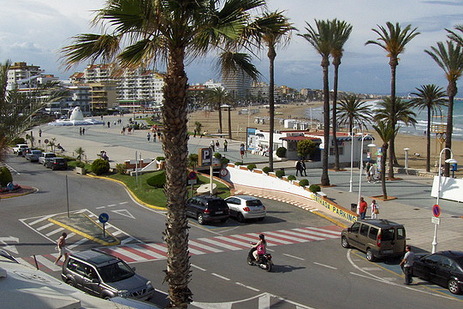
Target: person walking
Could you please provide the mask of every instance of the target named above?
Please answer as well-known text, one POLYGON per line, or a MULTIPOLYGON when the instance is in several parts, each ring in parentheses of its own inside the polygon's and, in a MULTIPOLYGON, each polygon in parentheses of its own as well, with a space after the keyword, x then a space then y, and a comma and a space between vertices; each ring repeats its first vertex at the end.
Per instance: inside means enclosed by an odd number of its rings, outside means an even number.
POLYGON ((220 147, 220 144, 218 140, 217 140, 215 144, 216 148, 216 151, 219 151, 220 147))
POLYGON ((147 141, 150 142, 151 136, 150 132, 148 132, 147 135, 147 141))
POLYGON ((306 167, 304 160, 301 160, 301 177, 303 172, 304 176, 307 176, 306 167))
POLYGON ((62 256, 64 256, 66 261, 69 254, 69 252, 66 247, 66 243, 67 233, 65 232, 63 232, 61 236, 57 241, 57 246, 59 253, 59 254, 55 261, 55 264, 59 264, 58 263, 62 256))
POLYGON ((371 205, 370 204, 371 212, 371 217, 372 219, 376 219, 378 218, 379 210, 379 206, 376 201, 377 200, 373 199, 371 205))
POLYGON ((210 142, 210 147, 212 150, 213 153, 215 150, 215 144, 213 140, 210 142))
POLYGON ((228 141, 225 139, 223 143, 224 152, 227 152, 228 148, 228 141))
POLYGON ((365 167, 365 171, 368 184, 369 183, 371 183, 371 166, 372 166, 370 162, 367 162, 366 166, 365 167))
POLYGON ((405 247, 406 252, 402 260, 399 265, 401 266, 405 275, 405 280, 404 284, 409 286, 412 282, 412 269, 414 262, 415 255, 410 245, 406 245, 406 249, 405 247))
POLYGON ((241 160, 243 160, 245 153, 245 147, 244 143, 241 143, 240 148, 240 152, 241 160))
POLYGON ((297 163, 295 165, 296 173, 296 177, 297 177, 299 173, 301 177, 302 175, 302 168, 301 161, 299 160, 295 162, 297 163))
POLYGON ((366 201, 365 201, 363 197, 360 197, 359 209, 360 219, 363 220, 365 219, 368 206, 366 201))

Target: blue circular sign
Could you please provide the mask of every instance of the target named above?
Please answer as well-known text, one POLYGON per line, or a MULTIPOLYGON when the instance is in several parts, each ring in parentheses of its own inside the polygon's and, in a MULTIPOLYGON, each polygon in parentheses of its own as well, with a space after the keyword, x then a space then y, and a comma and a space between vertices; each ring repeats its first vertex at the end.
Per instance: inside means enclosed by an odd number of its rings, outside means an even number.
POLYGON ((99 216, 99 222, 104 223, 108 222, 109 220, 109 215, 106 213, 101 213, 99 216))
POLYGON ((440 206, 436 204, 434 205, 433 206, 432 211, 435 218, 436 216, 436 218, 440 216, 441 213, 440 206))

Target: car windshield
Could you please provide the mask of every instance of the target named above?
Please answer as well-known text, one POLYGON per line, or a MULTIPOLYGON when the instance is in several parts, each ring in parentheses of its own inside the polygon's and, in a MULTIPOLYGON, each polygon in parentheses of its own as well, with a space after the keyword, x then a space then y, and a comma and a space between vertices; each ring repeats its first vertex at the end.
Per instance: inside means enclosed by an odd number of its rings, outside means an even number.
POLYGON ((131 277, 135 274, 133 270, 126 264, 122 261, 118 261, 120 262, 115 263, 105 266, 99 268, 98 270, 104 282, 110 283, 111 282, 115 282, 126 279, 131 277))

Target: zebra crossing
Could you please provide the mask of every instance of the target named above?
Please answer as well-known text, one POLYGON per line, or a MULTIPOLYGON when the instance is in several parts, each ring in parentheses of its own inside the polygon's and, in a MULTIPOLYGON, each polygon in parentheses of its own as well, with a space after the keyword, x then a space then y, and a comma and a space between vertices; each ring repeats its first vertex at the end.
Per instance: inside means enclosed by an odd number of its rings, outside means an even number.
MULTIPOLYGON (((317 241, 321 241, 329 239, 339 238, 340 234, 341 228, 336 226, 325 226, 323 227, 306 227, 265 232, 268 247, 272 247, 284 245, 317 241)), ((226 236, 205 237, 189 240, 189 251, 191 256, 198 255, 220 253, 230 251, 236 251, 249 249, 251 242, 256 242, 258 234, 254 233, 245 233, 226 236)), ((129 263, 145 262, 149 261, 162 260, 167 258, 167 248, 165 243, 145 243, 140 242, 108 247, 100 247, 98 250, 118 257, 129 263)), ((31 264, 34 268, 37 264, 42 271, 61 271, 61 266, 55 265, 54 261, 59 253, 52 253, 32 257, 18 258, 19 262, 31 264)))

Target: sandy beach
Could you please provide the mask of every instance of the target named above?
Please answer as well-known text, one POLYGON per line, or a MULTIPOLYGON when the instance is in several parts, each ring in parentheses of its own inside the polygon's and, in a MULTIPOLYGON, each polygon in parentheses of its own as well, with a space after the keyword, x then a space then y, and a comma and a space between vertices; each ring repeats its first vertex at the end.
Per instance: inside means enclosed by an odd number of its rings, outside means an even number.
MULTIPOLYGON (((404 148, 409 148, 409 167, 413 169, 425 170, 426 160, 426 136, 422 136, 399 134, 396 139, 396 154, 401 165, 405 165, 405 153, 404 148)), ((268 109, 263 106, 250 107, 259 111, 253 115, 239 114, 241 107, 231 111, 231 117, 232 139, 240 141, 244 141, 246 128, 251 127, 259 129, 268 130, 268 109), (257 123, 256 118, 264 119, 264 123, 257 123)), ((279 105, 275 110, 275 130, 286 130, 280 120, 287 119, 306 119, 305 112, 308 108, 321 106, 323 102, 310 102, 297 104, 279 105)), ((202 131, 208 134, 217 134, 219 126, 218 111, 211 112, 199 111, 189 115, 189 130, 193 132, 195 122, 198 121, 202 124, 202 131)), ((443 146, 433 135, 431 141, 431 172, 435 172, 439 159, 439 153, 443 146)), ((457 140, 452 140, 452 150, 459 165, 463 164, 463 141, 457 140)), ((228 111, 222 111, 222 126, 224 134, 228 134, 228 111)), ((373 130, 369 132, 375 137, 378 147, 381 141, 373 130)), ((463 169, 459 169, 455 174, 458 178, 463 176, 463 169)))

